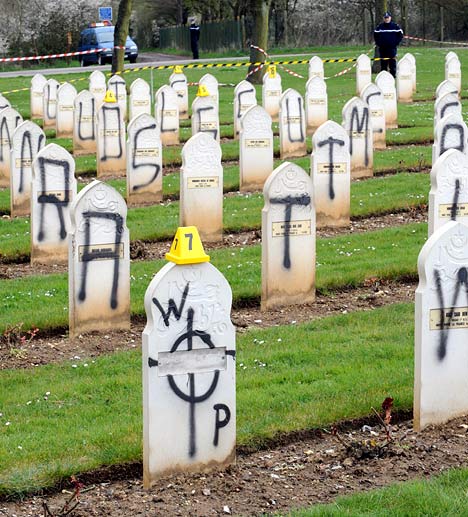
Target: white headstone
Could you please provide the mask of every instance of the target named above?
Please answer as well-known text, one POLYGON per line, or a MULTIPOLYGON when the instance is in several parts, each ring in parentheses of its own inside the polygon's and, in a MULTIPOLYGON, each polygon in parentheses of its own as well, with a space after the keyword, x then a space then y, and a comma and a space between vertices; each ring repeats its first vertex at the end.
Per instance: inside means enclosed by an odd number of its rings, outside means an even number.
POLYGON ((9 101, 4 96, 0 94, 0 111, 8 107, 11 107, 11 105, 9 101))
POLYGON ((416 59, 413 54, 412 54, 408 52, 401 57, 409 60, 411 64, 412 88, 413 92, 416 92, 417 87, 416 66, 416 59))
POLYGON ((96 107, 98 102, 93 94, 87 90, 83 90, 75 97, 74 108, 73 137, 73 152, 74 156, 92 154, 96 154, 96 117, 97 111, 96 107))
POLYGON ((262 103, 264 108, 272 118, 273 121, 277 121, 279 112, 280 102, 282 91, 281 76, 277 73, 276 68, 272 69, 273 65, 268 68, 267 73, 263 76, 262 97, 262 103))
POLYGON ((90 74, 89 81, 89 91, 95 96, 96 100, 96 111, 101 107, 104 102, 104 98, 107 90, 106 79, 105 75, 100 70, 95 70, 90 74))
POLYGON ((57 91, 57 102, 56 125, 56 137, 61 138, 71 138, 73 135, 74 107, 74 102, 77 95, 77 92, 74 86, 68 83, 62 83, 57 91))
POLYGON ((138 77, 135 81, 133 81, 130 87, 129 116, 130 121, 135 117, 143 113, 150 114, 151 116, 151 95, 149 83, 138 77))
POLYGON ((445 59, 445 63, 447 63, 452 57, 458 58, 458 56, 454 51, 450 51, 446 54, 445 59))
POLYGON ((240 154, 239 152, 240 188, 241 191, 250 191, 263 188, 264 183, 273 170, 273 140, 272 121, 270 116, 262 106, 253 106, 244 113, 241 119, 241 129, 239 138, 240 154))
POLYGON ((315 213, 312 181, 309 175, 295 163, 285 162, 274 170, 267 180, 264 187, 264 206, 262 210, 262 289, 261 304, 262 310, 275 307, 313 302, 315 298, 315 213))
POLYGON ((55 129, 56 125, 56 114, 57 92, 60 85, 57 81, 53 79, 48 79, 44 85, 43 94, 43 129, 55 129))
POLYGON ((213 75, 209 74, 205 74, 205 75, 201 77, 199 81, 199 85, 204 85, 207 89, 212 99, 216 104, 217 111, 219 108, 219 93, 218 80, 213 75))
POLYGON ((398 61, 397 66, 397 73, 396 82, 397 88, 398 102, 405 103, 413 103, 413 72, 412 74, 413 66, 412 61, 407 57, 402 59, 398 61))
POLYGON ((203 240, 212 242, 222 240, 223 224, 223 168, 221 162, 221 148, 218 142, 206 133, 198 133, 186 142, 182 150, 182 166, 180 174, 180 203, 179 222, 180 226, 196 226, 203 240))
POLYGON ((31 81, 30 94, 30 119, 43 119, 43 103, 44 87, 47 80, 42 74, 38 73, 33 76, 31 81))
POLYGON ((234 114, 233 118, 234 122, 234 138, 237 139, 239 135, 241 117, 249 108, 257 104, 256 93, 255 87, 250 82, 243 80, 234 88, 234 114))
POLYGON ((188 105, 188 89, 187 78, 183 72, 175 72, 170 75, 169 81, 169 85, 173 88, 177 95, 178 104, 179 110, 179 119, 184 120, 189 118, 188 105))
POLYGON ((446 62, 445 73, 445 78, 453 83, 456 87, 459 94, 461 91, 461 65, 458 57, 454 57, 446 62))
POLYGON ((456 220, 468 224, 468 156, 455 149, 449 149, 438 158, 432 168, 431 173, 431 187, 429 198, 428 221, 429 236, 445 224, 451 220, 456 220))
POLYGON ((453 418, 468 414, 468 313, 467 285, 468 279, 468 226, 460 222, 450 221, 434 233, 425 243, 418 257, 419 284, 416 293, 415 320, 415 371, 414 394, 414 427, 418 431, 432 424, 441 424, 453 418))
POLYGON ((125 176, 126 172, 126 167, 125 126, 122 107, 117 103, 104 103, 98 111, 96 119, 96 142, 97 150, 96 154, 97 172, 97 177, 114 176, 125 176))
POLYGON ((316 221, 317 227, 341 227, 350 225, 350 189, 351 169, 349 147, 349 138, 345 129, 334 121, 326 121, 316 131, 312 139, 313 149, 311 156, 311 174, 314 191, 314 201, 316 213, 316 221))
POLYGON ((178 100, 176 91, 168 85, 164 85, 158 89, 155 95, 155 116, 160 132, 160 136, 163 146, 178 145, 179 143, 179 121, 178 100))
POLYGON ((96 180, 80 191, 70 208, 71 225, 69 235, 69 333, 72 338, 83 332, 125 329, 130 328, 130 276, 129 233, 126 225, 127 207, 123 198, 113 187, 96 180))
POLYGON ((360 96, 364 88, 371 82, 372 78, 371 61, 369 57, 365 54, 361 54, 357 59, 356 72, 356 91, 358 96, 360 96))
POLYGON ((129 205, 136 204, 154 204, 162 200, 162 178, 163 174, 162 163, 162 147, 159 130, 155 118, 144 113, 131 120, 128 126, 127 155, 127 202, 129 205))
POLYGON ((309 75, 308 73, 309 80, 315 77, 319 77, 320 79, 324 79, 324 67, 322 59, 318 56, 313 56, 309 61, 309 75))
POLYGON ((395 82, 394 77, 387 71, 382 71, 375 77, 375 84, 379 87, 383 94, 386 125, 386 129, 391 129, 398 128, 397 101, 395 82))
POLYGON ((121 106, 124 122, 127 118, 127 96, 126 83, 124 79, 119 75, 113 75, 108 82, 108 89, 113 92, 116 98, 117 102, 121 106))
POLYGON ((21 116, 14 108, 9 107, 0 111, 0 187, 9 187, 10 179, 10 154, 13 132, 23 120, 21 116))
POLYGON ((434 129, 439 121, 444 117, 448 115, 453 113, 462 116, 462 106, 457 94, 452 93, 448 93, 436 99, 434 106, 434 129))
POLYGON ((443 80, 438 86, 436 90, 436 99, 437 99, 449 93, 456 95, 458 95, 458 92, 457 87, 452 81, 448 80, 443 80))
POLYGON ((365 87, 361 95, 362 100, 368 104, 370 112, 372 130, 373 134, 373 145, 374 149, 386 149, 386 126, 384 102, 384 97, 382 92, 376 84, 371 83, 365 87))
POLYGON ((467 126, 460 115, 452 113, 441 119, 436 126, 434 137, 434 142, 432 150, 432 163, 435 164, 437 158, 449 149, 456 149, 464 154, 468 154, 468 130, 467 126))
POLYGON ((220 140, 219 118, 217 105, 210 96, 202 97, 197 96, 192 103, 191 109, 192 109, 191 125, 192 131, 192 137, 200 132, 210 134, 218 143, 220 140))
POLYGON ((153 278, 145 294, 145 306, 147 321, 143 336, 143 483, 148 489, 158 477, 177 472, 197 471, 229 465, 235 460, 236 428, 235 350, 235 331, 230 318, 232 295, 229 284, 220 272, 208 262, 196 264, 179 265, 169 262, 153 278))
POLYGON ((349 138, 351 161, 351 172, 352 178, 367 177, 373 176, 373 156, 372 125, 368 105, 358 97, 353 97, 344 106, 342 112, 342 125, 348 134, 349 138))
POLYGON ((32 163, 37 154, 45 146, 45 135, 41 128, 36 124, 28 120, 20 124, 13 132, 10 159, 10 169, 11 173, 10 182, 10 212, 12 217, 17 216, 26 216, 30 214, 31 196, 32 168, 32 163))
POLYGON ((32 166, 31 213, 31 263, 67 264, 68 258, 68 234, 70 227, 70 206, 77 192, 77 183, 75 177, 75 163, 73 157, 63 148, 51 142, 37 154, 32 166))
POLYGON ((279 124, 280 150, 280 158, 282 159, 307 155, 306 128, 303 97, 295 90, 289 87, 282 95, 280 101, 279 124))
POLYGON ((307 134, 313 134, 316 129, 322 124, 328 120, 328 103, 327 88, 325 80, 318 76, 314 76, 306 82, 306 87, 305 106, 306 116, 307 134))

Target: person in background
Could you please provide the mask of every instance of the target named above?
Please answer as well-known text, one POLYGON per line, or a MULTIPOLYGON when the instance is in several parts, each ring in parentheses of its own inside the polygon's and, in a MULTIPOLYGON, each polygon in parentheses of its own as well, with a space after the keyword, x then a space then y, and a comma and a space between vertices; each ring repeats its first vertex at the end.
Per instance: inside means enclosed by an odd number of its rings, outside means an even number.
POLYGON ((396 62, 397 48, 403 37, 403 32, 399 25, 392 21, 391 13, 387 11, 383 16, 384 21, 378 25, 374 32, 374 39, 376 44, 379 49, 379 54, 381 58, 391 58, 381 60, 381 70, 388 70, 396 78, 396 62))
POLYGON ((198 43, 200 35, 200 27, 196 24, 196 20, 195 18, 191 18, 190 30, 190 34, 191 48, 193 56, 193 59, 199 59, 199 52, 198 43))

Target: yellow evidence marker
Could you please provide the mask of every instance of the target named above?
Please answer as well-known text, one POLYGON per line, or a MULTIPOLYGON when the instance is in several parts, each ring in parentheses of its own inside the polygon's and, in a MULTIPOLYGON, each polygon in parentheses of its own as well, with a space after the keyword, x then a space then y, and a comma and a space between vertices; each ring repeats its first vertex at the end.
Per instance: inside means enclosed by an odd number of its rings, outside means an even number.
POLYGON ((177 74, 182 74, 183 72, 182 67, 178 65, 177 64, 174 68, 174 73, 177 74))
POLYGON ((179 227, 176 232, 174 239, 169 252, 165 256, 166 260, 182 265, 183 264, 193 264, 211 261, 210 260, 210 255, 205 254, 203 246, 196 226, 188 226, 186 227, 179 227))
POLYGON ((208 90, 206 86, 202 84, 203 85, 199 85, 196 97, 206 97, 210 95, 208 90))
POLYGON ((117 103, 117 100, 114 93, 110 90, 107 90, 104 98, 104 102, 107 103, 117 103))
POLYGON ((267 69, 269 77, 271 78, 275 78, 276 76, 276 65, 268 65, 268 69, 267 69))

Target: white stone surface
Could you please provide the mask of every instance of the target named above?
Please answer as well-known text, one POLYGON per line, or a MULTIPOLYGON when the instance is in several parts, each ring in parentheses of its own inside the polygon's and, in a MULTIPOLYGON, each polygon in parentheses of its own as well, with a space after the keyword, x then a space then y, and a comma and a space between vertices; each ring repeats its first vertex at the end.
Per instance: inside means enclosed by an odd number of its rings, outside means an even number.
POLYGON ((264 206, 262 210, 262 289, 261 304, 262 310, 282 306, 312 302, 315 298, 315 242, 316 234, 314 201, 312 181, 309 175, 295 163, 285 162, 274 170, 267 180, 264 187, 264 206))
POLYGON ((128 136, 127 145, 127 202, 129 205, 136 204, 153 204, 162 201, 162 179, 163 175, 162 150, 159 129, 155 118, 144 113, 131 120, 128 126, 127 132, 128 136))
POLYGON ((398 102, 405 103, 413 103, 413 65, 411 59, 403 58, 397 62, 397 69, 396 84, 397 90, 398 102))
POLYGON ((370 83, 363 89, 361 96, 362 100, 369 106, 371 121, 373 136, 373 145, 374 149, 386 149, 386 123, 385 116, 384 97, 382 92, 376 84, 370 83))
POLYGON ((459 95, 461 91, 461 65, 458 57, 453 57, 446 62, 445 67, 445 79, 451 81, 456 87, 459 95))
POLYGON ((204 85, 207 89, 213 101, 216 105, 217 110, 219 111, 219 91, 218 80, 212 75, 208 73, 202 76, 199 81, 199 85, 204 85))
POLYGON ((56 136, 59 138, 71 138, 73 135, 74 107, 74 102, 77 95, 76 87, 68 83, 62 83, 57 91, 57 102, 56 125, 56 136))
POLYGON ((467 279, 468 275, 468 227, 463 223, 451 221, 434 233, 425 243, 418 257, 419 284, 416 293, 415 318, 415 365, 414 398, 414 427, 418 431, 432 424, 440 424, 454 418, 468 413, 468 323, 467 279))
POLYGON ((333 121, 326 121, 316 131, 312 139, 313 151, 311 155, 311 173, 313 188, 317 227, 341 227, 350 225, 350 191, 351 169, 349 146, 349 136, 343 127, 333 121))
POLYGON ((31 263, 62 264, 68 264, 68 233, 70 229, 70 206, 77 192, 77 183, 75 177, 75 163, 73 157, 64 148, 52 143, 44 147, 36 156, 33 162, 32 170, 31 207, 31 263))
POLYGON ((411 53, 407 52, 401 57, 409 60, 411 64, 411 68, 412 88, 413 92, 416 92, 417 86, 417 75, 416 60, 415 56, 411 53))
POLYGON ((375 77, 375 84, 379 87, 383 94, 384 98, 384 103, 386 126, 387 129, 393 129, 398 127, 397 99, 395 81, 394 77, 387 71, 382 71, 375 77))
POLYGON ((104 103, 98 111, 96 119, 96 150, 97 174, 98 178, 108 176, 125 176, 126 172, 126 143, 125 126, 122 107, 117 103, 104 103))
POLYGON ((280 159, 303 156, 307 154, 306 129, 304 106, 303 97, 295 90, 289 87, 282 95, 280 101, 279 124, 280 154, 280 159))
POLYGON ((324 79, 324 67, 323 60, 318 56, 313 56, 309 61, 308 74, 309 80, 315 77, 320 77, 318 78, 324 79))
POLYGON ((282 90, 281 75, 277 72, 268 72, 263 76, 262 95, 262 105, 272 118, 273 121, 277 121, 278 119, 282 90))
POLYGON ((182 166, 180 174, 180 185, 179 226, 196 226, 202 239, 209 242, 222 240, 223 222, 223 168, 221 162, 221 148, 218 142, 207 133, 198 133, 186 142, 182 149, 182 166))
POLYGON ((166 264, 152 280, 145 294, 147 324, 143 333, 143 480, 145 488, 149 488, 157 478, 168 474, 200 471, 228 465, 235 461, 236 427, 235 351, 235 330, 230 318, 232 294, 229 284, 220 272, 209 262, 190 265, 166 264))
POLYGON ((452 81, 448 80, 444 80, 437 86, 436 93, 436 99, 437 99, 449 93, 451 93, 457 95, 458 91, 456 86, 452 81))
POLYGON ((73 135, 73 152, 74 156, 92 154, 96 154, 96 118, 98 102, 93 94, 87 90, 83 90, 75 97, 74 106, 73 135))
POLYGON ((437 158, 449 149, 457 149, 463 153, 468 155, 468 130, 467 126, 460 115, 452 113, 442 118, 436 126, 434 137, 434 143, 432 149, 432 163, 435 164, 437 158))
POLYGON ((350 152, 351 158, 351 173, 353 178, 365 177, 369 177, 373 176, 373 158, 372 125, 370 117, 370 111, 368 105, 358 97, 353 97, 344 106, 342 112, 342 125, 346 131, 349 137, 350 152))
POLYGON ((270 116, 262 106, 252 106, 243 115, 241 121, 241 128, 239 140, 239 146, 240 150, 239 154, 240 188, 241 191, 251 191, 263 188, 264 183, 273 170, 273 140, 272 121, 270 116))
POLYGON ((197 97, 193 100, 191 108, 192 112, 191 122, 192 136, 193 136, 201 132, 211 135, 219 144, 220 140, 219 116, 217 105, 210 96, 205 97, 197 97))
POLYGON ((119 75, 114 75, 109 79, 107 88, 114 93, 118 104, 121 106, 124 122, 127 118, 127 94, 126 83, 123 77, 119 75))
POLYGON ((151 97, 150 86, 147 82, 140 78, 136 78, 130 86, 129 115, 129 120, 130 120, 143 113, 151 114, 151 97))
POLYGON ((80 191, 70 208, 71 224, 69 234, 69 331, 71 339, 83 332, 124 329, 130 328, 130 267, 129 232, 126 225, 127 207, 123 198, 113 187, 96 180, 80 191))
POLYGON ((105 74, 97 69, 90 74, 89 79, 89 91, 95 96, 96 100, 96 111, 101 107, 104 102, 104 98, 107 90, 106 79, 105 74))
POLYGON ((44 85, 43 94, 43 129, 55 129, 56 125, 57 99, 57 92, 60 85, 55 79, 48 79, 44 85))
POLYGON ((251 107, 257 105, 256 92, 255 87, 249 82, 244 80, 237 84, 234 90, 234 110, 233 114, 234 128, 234 137, 236 140, 239 136, 241 116, 251 107))
POLYGON ((0 93, 0 111, 8 107, 11 107, 11 103, 2 95, 0 93))
POLYGON ((310 135, 322 124, 328 120, 328 103, 327 88, 325 80, 318 76, 315 76, 308 80, 306 84, 305 106, 307 134, 310 135))
POLYGON ((356 72, 356 92, 358 96, 360 96, 364 88, 371 82, 372 78, 371 61, 369 57, 365 54, 361 54, 357 59, 356 72))
POLYGON ((437 124, 443 117, 453 113, 462 116, 462 106, 457 94, 452 93, 448 93, 436 99, 434 106, 434 131, 437 124))
POLYGON ((43 119, 43 101, 44 87, 47 80, 42 74, 38 73, 33 76, 31 80, 30 95, 30 119, 43 119))
POLYGON ((169 84, 175 91, 177 95, 178 104, 179 110, 179 119, 184 120, 189 118, 188 103, 189 99, 188 92, 187 78, 184 73, 172 73, 169 79, 169 84))
POLYGON ((163 146, 178 145, 179 143, 179 107, 177 95, 174 89, 168 85, 164 85, 158 89, 155 95, 155 116, 160 132, 160 136, 163 146))
POLYGON ((10 159, 10 212, 12 217, 17 216, 26 216, 30 214, 31 196, 32 168, 32 163, 38 152, 44 147, 46 139, 43 131, 38 125, 29 120, 21 123, 13 132, 10 159))
POLYGON ((10 183, 10 154, 13 132, 23 120, 20 114, 13 108, 7 107, 0 111, 0 187, 9 187, 10 183))

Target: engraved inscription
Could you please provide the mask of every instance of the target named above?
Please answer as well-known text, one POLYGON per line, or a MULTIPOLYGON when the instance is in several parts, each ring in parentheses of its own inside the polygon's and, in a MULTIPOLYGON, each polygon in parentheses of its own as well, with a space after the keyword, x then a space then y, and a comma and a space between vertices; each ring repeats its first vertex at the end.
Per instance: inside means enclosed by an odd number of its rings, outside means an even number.
POLYGON ((288 222, 284 221, 272 223, 272 237, 283 237, 286 235, 292 236, 307 235, 311 234, 311 220, 295 220, 288 222))

